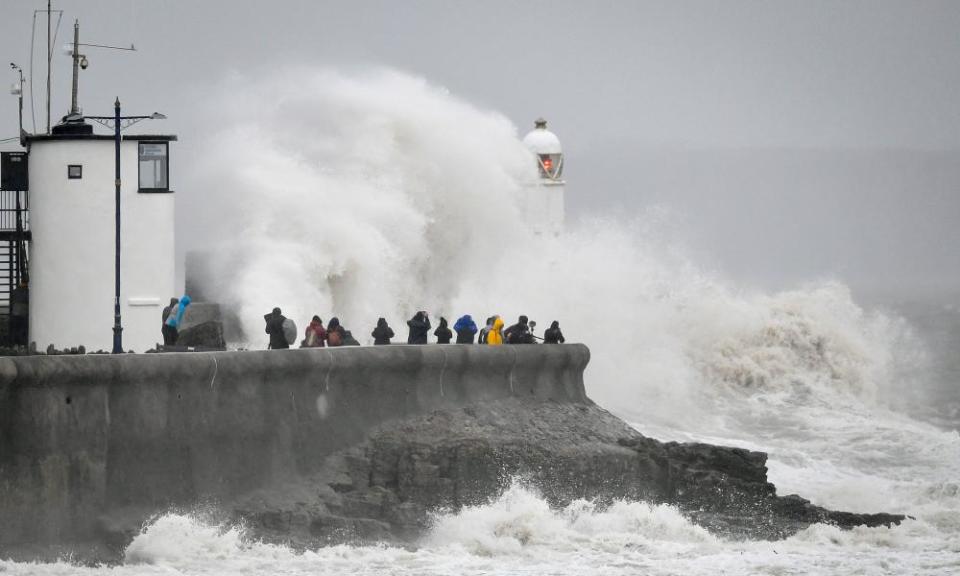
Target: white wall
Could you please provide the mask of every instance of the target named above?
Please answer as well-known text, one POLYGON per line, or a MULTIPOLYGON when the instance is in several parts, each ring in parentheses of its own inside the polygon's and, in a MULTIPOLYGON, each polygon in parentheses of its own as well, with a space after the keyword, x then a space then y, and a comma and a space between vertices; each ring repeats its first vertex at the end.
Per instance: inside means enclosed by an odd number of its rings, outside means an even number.
MULTIPOLYGON (((30 221, 33 238, 30 265, 30 338, 43 350, 51 343, 58 348, 83 345, 90 351, 112 349, 114 278, 114 197, 114 144, 112 140, 54 140, 33 142, 30 153, 30 221), (82 164, 83 178, 75 181, 67 178, 67 164, 82 164)), ((124 349, 143 352, 162 339, 160 333, 162 307, 175 293, 174 214, 174 194, 138 194, 138 146, 136 141, 123 141, 121 149, 122 202, 121 303, 124 349)))
POLYGON ((525 186, 521 191, 522 197, 519 204, 525 220, 530 227, 537 232, 547 234, 558 234, 563 230, 565 217, 564 200, 565 186, 561 183, 538 183, 525 186))

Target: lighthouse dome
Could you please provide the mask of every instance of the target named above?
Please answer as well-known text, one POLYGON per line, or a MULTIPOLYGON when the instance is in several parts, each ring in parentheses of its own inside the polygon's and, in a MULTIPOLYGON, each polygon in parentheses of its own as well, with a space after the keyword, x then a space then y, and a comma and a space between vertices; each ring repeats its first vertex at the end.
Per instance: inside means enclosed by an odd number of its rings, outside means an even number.
POLYGON ((535 129, 529 132, 523 139, 523 143, 534 153, 540 155, 545 155, 562 154, 562 148, 558 137, 552 132, 546 128, 546 121, 541 118, 535 122, 535 129))

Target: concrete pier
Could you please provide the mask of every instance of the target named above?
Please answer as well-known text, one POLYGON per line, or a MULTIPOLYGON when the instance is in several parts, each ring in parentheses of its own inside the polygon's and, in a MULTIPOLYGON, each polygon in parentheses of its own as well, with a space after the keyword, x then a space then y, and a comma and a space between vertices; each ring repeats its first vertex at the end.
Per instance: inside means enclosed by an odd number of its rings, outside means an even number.
POLYGON ((0 359, 0 551, 23 545, 49 545, 92 540, 110 518, 125 515, 146 518, 152 513, 205 501, 229 500, 250 491, 316 471, 328 454, 363 441, 385 423, 430 412, 512 397, 563 403, 587 403, 582 376, 590 356, 584 345, 543 346, 445 346, 431 345, 271 351, 165 354, 14 357, 0 359))

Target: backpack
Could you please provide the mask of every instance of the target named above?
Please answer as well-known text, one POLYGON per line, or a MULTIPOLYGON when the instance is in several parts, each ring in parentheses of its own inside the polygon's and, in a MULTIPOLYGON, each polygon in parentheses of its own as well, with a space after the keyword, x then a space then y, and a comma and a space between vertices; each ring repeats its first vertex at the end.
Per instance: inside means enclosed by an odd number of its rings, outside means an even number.
POLYGON ((292 319, 286 318, 283 323, 283 332, 284 338, 289 346, 297 341, 297 337, 298 331, 296 325, 292 319))

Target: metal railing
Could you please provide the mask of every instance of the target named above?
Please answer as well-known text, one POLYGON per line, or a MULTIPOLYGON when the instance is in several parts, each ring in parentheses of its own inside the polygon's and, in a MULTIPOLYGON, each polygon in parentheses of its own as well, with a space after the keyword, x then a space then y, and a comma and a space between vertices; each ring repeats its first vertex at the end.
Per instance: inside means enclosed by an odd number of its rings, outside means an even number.
POLYGON ((17 224, 18 200, 19 200, 19 211, 21 215, 22 227, 22 231, 26 232, 30 230, 29 221, 29 194, 25 191, 0 191, 0 231, 9 232, 14 232, 18 231, 17 224))

